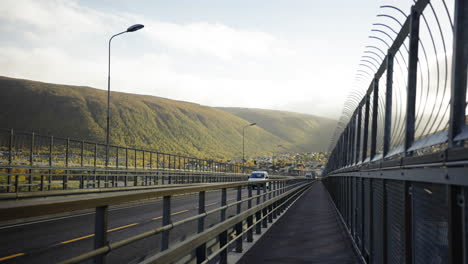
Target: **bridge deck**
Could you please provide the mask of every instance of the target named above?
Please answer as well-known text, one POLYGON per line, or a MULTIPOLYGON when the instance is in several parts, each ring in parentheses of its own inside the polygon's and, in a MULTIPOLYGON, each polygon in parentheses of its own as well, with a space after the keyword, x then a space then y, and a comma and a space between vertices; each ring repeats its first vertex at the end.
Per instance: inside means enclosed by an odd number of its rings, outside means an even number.
POLYGON ((288 211, 254 246, 251 250, 249 250, 239 263, 337 263, 342 264, 361 263, 353 248, 352 243, 349 239, 329 196, 323 184, 319 181, 312 186, 288 211))

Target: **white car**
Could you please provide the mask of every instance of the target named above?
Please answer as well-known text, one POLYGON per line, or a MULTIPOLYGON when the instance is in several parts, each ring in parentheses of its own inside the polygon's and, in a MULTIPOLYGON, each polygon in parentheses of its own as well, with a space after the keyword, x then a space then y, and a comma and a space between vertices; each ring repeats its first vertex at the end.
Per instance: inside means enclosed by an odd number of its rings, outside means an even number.
POLYGON ((315 179, 315 175, 311 172, 309 172, 305 174, 305 178, 308 179, 315 179))
MULTIPOLYGON (((253 171, 249 177, 248 181, 251 182, 257 182, 262 181, 269 180, 269 177, 267 172, 265 171, 253 171)), ((252 184, 252 187, 255 189, 257 186, 257 184, 252 184)), ((266 187, 269 189, 270 186, 269 183, 266 183, 266 187)), ((264 184, 258 184, 258 186, 263 188, 264 184)))

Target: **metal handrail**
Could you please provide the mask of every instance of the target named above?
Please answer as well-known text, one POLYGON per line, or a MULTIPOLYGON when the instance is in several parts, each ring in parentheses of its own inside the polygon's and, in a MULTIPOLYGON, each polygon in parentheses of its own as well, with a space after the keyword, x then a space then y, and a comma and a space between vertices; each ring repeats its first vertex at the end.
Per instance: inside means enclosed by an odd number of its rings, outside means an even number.
MULTIPOLYGON (((202 233, 197 235, 178 246, 158 254, 148 260, 150 264, 152 259, 164 263, 169 263, 177 259, 183 254, 204 243, 213 238, 213 236, 206 234, 216 233, 216 235, 231 227, 235 224, 245 220, 248 217, 263 209, 277 201, 309 186, 308 183, 294 188, 269 200, 247 210, 236 216, 216 225, 202 233), (197 244, 193 246, 191 242, 196 240, 197 244), (187 243, 191 244, 191 248, 187 248, 187 243), (199 239, 200 235, 204 239, 199 239), (177 253, 173 253, 175 249, 177 253)), ((198 219, 209 215, 218 211, 224 210, 232 206, 236 205, 239 201, 238 202, 223 206, 218 208, 180 221, 166 225, 124 240, 107 245, 73 258, 59 263, 62 264, 67 264, 78 263, 88 259, 99 255, 108 253, 113 250, 145 238, 171 229, 184 223, 198 219)), ((270 191, 254 196, 240 201, 244 202, 266 195, 275 191, 270 191)), ((262 181, 265 182, 275 182, 273 181, 262 181)), ((286 204, 286 201, 280 204, 286 204)), ((252 184, 250 181, 247 185, 252 184)))
MULTIPOLYGON (((8 203, 0 203, 0 222, 21 218, 27 218, 74 211, 94 208, 104 206, 110 206, 124 203, 157 198, 204 191, 218 190, 224 188, 232 188, 251 184, 253 182, 243 181, 238 182, 215 184, 200 186, 169 188, 120 194, 110 193, 112 194, 104 194, 98 197, 89 198, 85 197, 78 197, 67 200, 62 199, 55 202, 51 199, 32 202, 17 201, 8 203)), ((281 179, 277 180, 261 181, 264 182, 286 182, 294 179, 281 179)))

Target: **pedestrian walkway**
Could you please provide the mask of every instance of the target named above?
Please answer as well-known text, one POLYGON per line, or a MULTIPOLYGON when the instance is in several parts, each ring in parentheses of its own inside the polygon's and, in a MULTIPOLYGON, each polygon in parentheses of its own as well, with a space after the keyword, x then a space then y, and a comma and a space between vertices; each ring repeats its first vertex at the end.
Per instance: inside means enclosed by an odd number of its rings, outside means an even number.
POLYGON ((345 228, 341 222, 330 197, 322 183, 318 181, 289 209, 285 215, 274 224, 271 228, 243 257, 239 263, 303 263, 344 264, 356 264, 361 263, 359 258, 355 252, 351 241, 346 232, 345 228))

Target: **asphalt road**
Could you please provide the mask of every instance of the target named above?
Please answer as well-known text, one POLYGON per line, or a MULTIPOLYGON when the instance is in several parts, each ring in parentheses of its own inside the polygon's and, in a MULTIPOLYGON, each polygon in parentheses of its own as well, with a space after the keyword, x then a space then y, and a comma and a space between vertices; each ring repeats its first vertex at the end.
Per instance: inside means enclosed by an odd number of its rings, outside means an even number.
MULTIPOLYGON (((63 217, 4 227, 0 227, 0 263, 55 263, 86 252, 93 249, 94 213, 87 213, 79 215, 63 217)), ((162 200, 135 205, 122 208, 109 208, 108 238, 109 242, 116 242, 156 228, 161 227, 162 205, 162 200)), ((135 263, 147 256, 160 251, 161 234, 158 234, 118 249, 108 254, 108 263, 135 263)), ((171 203, 172 221, 174 222, 198 214, 198 194, 188 196, 174 197, 171 203)), ((170 246, 196 233, 197 225, 196 220, 179 226, 171 230, 170 241, 170 246)), ((220 206, 221 198, 221 191, 206 193, 206 211, 212 210, 220 206)), ((205 219, 205 229, 219 222, 220 213, 216 212, 205 219)), ((228 204, 234 202, 236 198, 236 189, 229 189, 227 193, 228 204)), ((227 217, 235 214, 236 209, 234 205, 227 210, 227 217)), ((243 188, 242 193, 243 197, 247 197, 247 190, 243 188)), ((246 209, 247 203, 243 203, 242 210, 246 209)), ((255 198, 252 205, 256 204, 255 198)))

